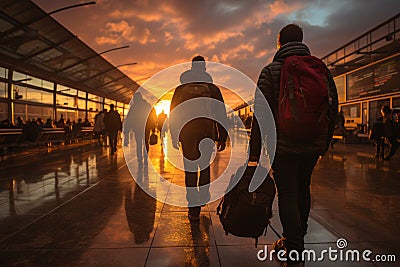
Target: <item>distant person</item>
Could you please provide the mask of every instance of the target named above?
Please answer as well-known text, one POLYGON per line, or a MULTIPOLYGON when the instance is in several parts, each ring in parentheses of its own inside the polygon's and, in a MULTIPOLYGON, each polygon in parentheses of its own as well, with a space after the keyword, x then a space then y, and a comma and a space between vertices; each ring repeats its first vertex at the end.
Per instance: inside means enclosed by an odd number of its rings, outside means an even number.
POLYGON ((378 158, 384 158, 384 153, 385 127, 383 123, 383 117, 379 116, 376 121, 373 125, 370 132, 369 138, 370 140, 374 140, 376 149, 375 152, 375 157, 378 158))
POLYGON ((44 123, 41 118, 39 118, 36 120, 38 125, 43 128, 44 127, 44 123))
POLYGON ((37 121, 34 119, 33 119, 28 123, 27 123, 23 129, 22 136, 24 137, 21 139, 26 140, 32 142, 36 142, 39 138, 42 131, 42 127, 38 125, 37 121))
POLYGON ((83 127, 92 127, 93 125, 92 124, 87 117, 84 119, 84 122, 82 124, 83 127))
POLYGON ((65 127, 65 123, 62 113, 61 116, 58 122, 57 123, 57 128, 64 128, 65 127))
POLYGON ((118 132, 122 130, 122 125, 121 118, 118 112, 114 110, 114 104, 110 104, 110 111, 105 114, 104 120, 105 128, 107 132, 109 139, 110 147, 112 156, 116 151, 117 144, 118 138, 118 132))
POLYGON ((1 121, 0 124, 0 128, 4 129, 13 128, 14 128, 14 125, 7 119, 5 119, 1 121))
POLYGON ((151 106, 142 96, 139 92, 134 95, 132 106, 126 118, 124 130, 124 145, 127 146, 129 142, 129 134, 132 130, 135 136, 136 146, 136 150, 138 161, 139 166, 143 166, 143 162, 146 166, 147 162, 147 156, 149 149, 149 139, 151 131, 155 131, 156 127, 157 118, 155 110, 151 106))
MULTIPOLYGON (((210 118, 199 118, 198 111, 199 113, 201 108, 203 112, 208 112, 211 117, 217 119, 218 116, 218 122, 226 121, 226 112, 222 95, 220 89, 212 83, 212 78, 206 71, 206 64, 205 59, 201 56, 197 56, 192 59, 192 65, 191 69, 184 72, 180 77, 181 85, 177 87, 172 98, 170 110, 170 131, 174 148, 178 149, 180 143, 184 158, 183 160, 185 172, 186 197, 188 202, 189 208, 188 216, 190 220, 198 221, 202 204, 206 204, 210 199, 209 185, 210 183, 210 161, 214 146, 208 143, 200 155, 199 143, 206 138, 216 141, 218 151, 224 151, 226 144, 227 132, 223 126, 210 118), (211 101, 205 102, 192 110, 186 110, 174 115, 174 109, 183 102, 199 97, 214 99, 220 101, 220 105, 213 106, 211 101), (192 112, 194 119, 185 124, 179 133, 178 125, 184 122, 186 114, 192 112)), ((198 101, 206 101, 205 99, 198 101)))
POLYGON ((53 122, 51 118, 48 118, 46 121, 46 122, 43 127, 44 128, 54 128, 54 126, 53 122))
POLYGON ((399 143, 397 140, 395 125, 393 119, 392 115, 392 111, 389 106, 384 105, 381 109, 381 114, 383 118, 384 129, 384 133, 386 138, 389 142, 390 148, 388 155, 384 157, 384 160, 389 160, 395 153, 399 145, 399 143))
POLYGON ((98 144, 101 148, 104 144, 104 137, 106 134, 104 119, 106 111, 100 111, 99 113, 95 115, 94 119, 95 121, 94 128, 94 132, 95 136, 98 140, 98 144))
POLYGON ((22 128, 21 129, 25 126, 25 124, 22 119, 21 117, 17 117, 17 122, 15 126, 18 128, 22 128))
MULTIPOLYGON (((334 136, 340 136, 344 137, 345 135, 346 130, 345 129, 345 119, 342 109, 338 114, 334 132, 334 136)), ((340 140, 333 137, 330 145, 332 150, 334 148, 334 144, 335 144, 340 140)))
MULTIPOLYGON (((160 135, 160 138, 163 139, 165 132, 167 129, 167 125, 165 123, 167 116, 164 112, 164 110, 162 110, 162 112, 158 115, 157 120, 157 127, 159 131, 160 135)), ((162 146, 162 141, 160 143, 162 146)))
MULTIPOLYGON (((283 227, 283 238, 274 242, 273 249, 278 250, 285 249, 288 260, 283 266, 304 266, 300 259, 290 259, 288 255, 297 253, 301 256, 304 249, 304 237, 307 232, 310 207, 310 187, 311 175, 319 157, 327 151, 332 137, 338 110, 338 99, 336 86, 328 69, 319 59, 311 56, 310 50, 303 42, 303 30, 297 24, 288 24, 280 30, 277 41, 278 50, 275 55, 272 62, 262 69, 258 81, 257 86, 267 101, 275 119, 277 135, 275 157, 270 171, 273 175, 277 188, 280 220, 283 227), (293 77, 293 79, 306 79, 311 80, 311 75, 307 76, 294 72, 289 76, 282 71, 284 66, 290 68, 290 62, 296 61, 304 67, 309 66, 305 59, 313 62, 312 72, 319 82, 319 87, 307 88, 306 94, 310 91, 319 93, 312 98, 307 98, 312 104, 299 106, 305 101, 297 101, 299 107, 313 111, 317 111, 317 116, 321 116, 325 109, 318 110, 314 109, 321 105, 327 109, 325 115, 329 118, 329 122, 319 124, 318 120, 311 119, 306 122, 318 126, 318 131, 313 127, 304 126, 305 119, 312 117, 313 113, 306 114, 310 117, 303 116, 300 120, 295 119, 293 113, 290 122, 286 121, 279 117, 279 114, 289 115, 286 108, 282 110, 283 104, 292 110, 295 108, 286 93, 280 98, 281 90, 293 89, 293 91, 301 90, 293 85, 291 88, 281 87, 281 77, 293 77), (302 124, 297 131, 289 131, 290 126, 296 125, 297 121, 302 124), (316 99, 322 102, 317 105, 313 104, 316 99), (329 96, 331 104, 327 101, 329 96), (307 131, 311 135, 306 135, 307 131)), ((261 96, 256 93, 254 103, 255 114, 260 113, 253 120, 250 144, 250 161, 258 161, 264 146, 262 140, 266 140, 267 144, 276 140, 269 140, 267 136, 261 136, 258 122, 267 121, 267 117, 259 109, 265 106, 261 96)), ((300 94, 292 96, 299 98, 300 94)))

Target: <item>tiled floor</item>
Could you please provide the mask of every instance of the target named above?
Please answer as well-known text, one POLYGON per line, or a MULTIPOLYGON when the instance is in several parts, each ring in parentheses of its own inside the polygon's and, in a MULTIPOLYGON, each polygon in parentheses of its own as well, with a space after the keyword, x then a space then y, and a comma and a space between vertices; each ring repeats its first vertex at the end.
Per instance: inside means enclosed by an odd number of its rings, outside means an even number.
MULTIPOLYGON (((170 205, 162 202, 186 197, 169 191, 160 193, 160 179, 151 169, 143 169, 143 179, 148 179, 148 186, 157 196, 159 200, 150 197, 135 183, 128 169, 121 149, 112 157, 105 148, 89 145, 46 154, 24 165, 12 161, 0 163, 0 266, 225 266, 281 266, 276 259, 263 261, 257 260, 257 253, 266 247, 270 252, 272 243, 277 238, 271 230, 260 238, 258 247, 254 247, 254 240, 225 235, 215 211, 218 201, 210 203, 202 209, 200 222, 190 222, 187 217, 187 208, 170 205)), ((346 249, 371 250, 374 254, 394 254, 398 259, 396 263, 330 261, 327 256, 322 262, 307 262, 306 266, 399 266, 400 216, 400 167, 398 154, 390 161, 378 161, 372 158, 373 147, 369 145, 351 145, 337 144, 334 150, 330 150, 317 164, 312 179, 312 208, 309 221, 309 232, 306 238, 306 249, 315 249, 318 253, 327 248, 337 249, 336 242, 340 237, 349 241, 346 249)), ((151 146, 150 157, 157 171, 174 184, 183 185, 183 172, 174 168, 161 153, 160 145, 151 146)), ((217 155, 212 168, 212 176, 218 177, 228 164, 231 150, 229 149, 217 155)), ((272 224, 278 231, 282 232, 275 200, 272 224)))

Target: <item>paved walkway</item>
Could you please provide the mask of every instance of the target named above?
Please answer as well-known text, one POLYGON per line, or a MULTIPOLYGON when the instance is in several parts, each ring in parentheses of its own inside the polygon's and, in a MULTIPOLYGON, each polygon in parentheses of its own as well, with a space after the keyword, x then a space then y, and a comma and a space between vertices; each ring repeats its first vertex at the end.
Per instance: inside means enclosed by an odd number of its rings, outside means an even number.
MULTIPOLYGON (((2 162, 0 180, 0 266, 281 266, 276 260, 258 261, 257 256, 258 251, 270 246, 276 238, 270 229, 260 240, 258 247, 254 247, 254 240, 225 235, 215 211, 218 201, 209 204, 202 209, 200 222, 192 223, 187 219, 187 209, 166 204, 149 197, 134 181, 127 167, 121 147, 113 157, 106 150, 93 144, 69 150, 44 154, 36 161, 22 166, 19 162, 2 162)), ((323 262, 308 262, 305 266, 399 266, 400 216, 400 158, 398 154, 390 161, 379 161, 372 158, 373 147, 368 145, 348 145, 338 144, 319 160, 312 178, 312 208, 309 223, 309 233, 306 238, 306 249, 315 249, 318 253, 325 249, 337 249, 337 238, 345 238, 348 244, 343 253, 350 249, 364 250, 369 248, 373 253, 369 258, 374 258, 376 254, 394 254, 398 263, 337 262, 329 261, 327 253, 323 262)), ((173 184, 184 185, 183 172, 173 167, 161 152, 160 145, 151 146, 150 156, 155 167, 173 184)), ((230 156, 230 148, 216 156, 211 174, 215 177, 223 172, 230 156)), ((158 176, 144 169, 139 178, 153 180, 153 189, 157 191, 158 176)), ((272 223, 278 231, 282 231, 275 201, 272 223)), ((161 199, 186 198, 181 195, 160 193, 161 199)))

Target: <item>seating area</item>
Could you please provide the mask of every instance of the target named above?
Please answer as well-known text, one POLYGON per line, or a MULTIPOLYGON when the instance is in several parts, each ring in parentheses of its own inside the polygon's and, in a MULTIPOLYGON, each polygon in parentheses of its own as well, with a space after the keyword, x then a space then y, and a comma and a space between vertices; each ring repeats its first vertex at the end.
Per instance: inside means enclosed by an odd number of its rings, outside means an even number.
POLYGON ((27 133, 23 131, 23 129, 14 128, 6 129, 0 129, 0 153, 3 154, 16 149, 17 148, 26 148, 34 146, 46 146, 50 147, 55 144, 68 144, 72 142, 77 142, 85 140, 89 140, 93 139, 93 127, 81 127, 80 131, 75 132, 67 131, 63 128, 42 128, 40 132, 32 138, 27 138, 27 133))

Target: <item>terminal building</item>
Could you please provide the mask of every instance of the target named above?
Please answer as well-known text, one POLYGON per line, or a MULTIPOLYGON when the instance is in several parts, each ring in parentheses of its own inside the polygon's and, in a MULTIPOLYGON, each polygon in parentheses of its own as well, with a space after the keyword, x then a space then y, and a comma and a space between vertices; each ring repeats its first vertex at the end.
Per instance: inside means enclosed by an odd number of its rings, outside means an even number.
MULTIPOLYGON (((75 121, 79 118, 92 120, 96 113, 104 109, 109 110, 109 105, 113 103, 122 116, 127 113, 129 101, 139 85, 118 69, 119 66, 115 66, 102 57, 102 54, 123 48, 113 48, 100 53, 96 52, 47 13, 30 1, 18 1, 6 0, 1 2, 0 21, 0 120, 7 119, 11 122, 15 122, 16 118, 20 117, 24 120, 41 118, 45 120, 49 117, 56 121, 61 117, 75 121)), ((137 63, 128 63, 122 65, 135 64, 137 63)))

